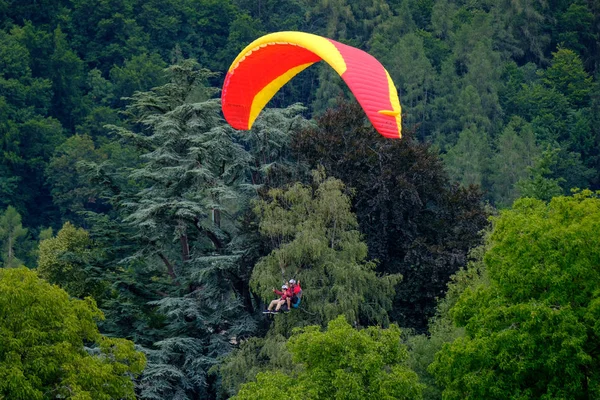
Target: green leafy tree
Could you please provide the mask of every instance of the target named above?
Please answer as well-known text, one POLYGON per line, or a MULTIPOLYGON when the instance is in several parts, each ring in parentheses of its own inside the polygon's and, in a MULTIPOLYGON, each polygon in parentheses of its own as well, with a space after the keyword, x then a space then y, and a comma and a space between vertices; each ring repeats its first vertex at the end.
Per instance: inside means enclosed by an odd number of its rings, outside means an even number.
MULTIPOLYGON (((431 111, 431 127, 433 139, 443 147, 454 145, 458 139, 458 134, 467 129, 476 129, 486 133, 490 139, 499 131, 502 112, 499 101, 498 93, 499 87, 498 82, 501 72, 503 57, 494 44, 496 31, 494 14, 480 10, 463 7, 454 12, 456 16, 452 31, 448 32, 449 54, 441 62, 439 78, 435 80, 431 111)), ((452 14, 454 6, 441 3, 435 7, 436 22, 442 25, 436 29, 441 34, 448 29, 448 23, 444 22, 438 13, 443 11, 452 14)), ((446 14, 445 19, 451 18, 446 14)))
POLYGON ((557 27, 558 35, 555 36, 555 41, 565 47, 574 50, 585 60, 589 60, 587 65, 592 65, 594 57, 597 61, 598 54, 594 51, 594 44, 598 39, 598 28, 593 23, 598 18, 594 14, 598 7, 593 4, 579 0, 568 2, 568 8, 558 16, 557 27))
MULTIPOLYGON (((502 57, 500 53, 494 50, 493 40, 484 36, 479 41, 474 44, 457 43, 455 47, 458 54, 455 62, 464 62, 466 70, 463 80, 466 89, 473 87, 478 95, 481 109, 476 111, 481 114, 472 118, 476 121, 479 120, 479 126, 486 129, 488 133, 492 134, 497 132, 502 114, 498 96, 499 82, 502 71, 502 57), (460 54, 464 51, 466 54, 460 54)), ((468 115, 473 112, 473 109, 468 107, 461 110, 461 114, 468 115)), ((470 35, 474 34, 477 35, 481 32, 461 32, 461 34, 470 35)), ((469 42, 471 39, 465 41, 469 42)))
POLYGON ((23 23, 23 21, 33 21, 36 25, 55 24, 63 15, 64 9, 69 2, 67 1, 44 1, 31 4, 10 0, 3 3, 2 8, 2 23, 10 26, 23 23))
POLYGON ((518 114, 532 124, 538 144, 553 145, 555 141, 566 150, 579 153, 583 158, 584 164, 593 165, 592 154, 596 154, 597 149, 593 139, 592 124, 587 116, 591 115, 590 104, 590 94, 593 90, 594 84, 592 79, 584 69, 581 59, 571 50, 561 48, 553 55, 552 64, 545 70, 538 70, 535 77, 527 82, 523 75, 523 71, 512 70, 510 79, 516 78, 513 83, 509 83, 512 98, 508 104, 504 102, 507 111, 518 114))
POLYGON ((67 221, 54 237, 48 238, 40 241, 38 255, 37 270, 40 276, 51 283, 56 284, 73 296, 81 298, 92 294, 98 300, 102 294, 105 285, 102 281, 103 271, 94 269, 94 256, 95 248, 88 232, 81 228, 77 228, 67 221))
POLYGON ((443 347, 445 343, 452 343, 455 339, 465 336, 464 327, 459 327, 454 324, 450 311, 459 299, 460 295, 468 289, 489 283, 489 278, 483 261, 486 245, 481 245, 471 250, 469 254, 469 261, 466 267, 461 269, 453 275, 448 285, 448 289, 445 296, 438 301, 435 315, 429 320, 428 333, 419 335, 409 334, 406 339, 406 343, 409 353, 407 365, 418 374, 420 382, 424 383, 423 398, 427 400, 438 400, 442 398, 443 386, 437 383, 434 375, 427 369, 435 360, 435 356, 443 347))
POLYGON ((555 197, 548 203, 535 199, 522 199, 515 202, 514 208, 503 212, 494 221, 494 229, 489 239, 484 259, 490 281, 465 290, 450 311, 456 325, 465 327, 465 336, 443 346, 430 370, 444 388, 443 397, 449 399, 561 398, 580 399, 596 398, 600 394, 599 389, 598 314, 599 306, 597 261, 600 255, 596 242, 600 223, 600 201, 597 195, 587 190, 570 197, 555 197))
POLYGON ((132 16, 145 35, 148 39, 148 49, 158 51, 163 59, 175 63, 180 61, 172 57, 173 49, 180 48, 185 57, 190 57, 200 60, 209 68, 216 71, 225 71, 232 60, 220 58, 221 50, 227 46, 230 32, 235 29, 232 25, 240 13, 231 0, 186 0, 182 1, 172 0, 152 0, 135 7, 136 14, 132 16))
POLYGON ((309 320, 323 325, 341 314, 354 321, 387 323, 387 312, 391 307, 394 286, 401 277, 392 275, 379 277, 374 273, 375 263, 365 261, 367 254, 366 244, 362 241, 355 216, 350 210, 351 205, 349 197, 344 194, 344 185, 340 180, 324 177, 323 171, 315 171, 313 187, 296 184, 287 189, 273 189, 269 191, 267 199, 258 202, 254 210, 259 216, 260 232, 271 241, 275 249, 256 264, 252 274, 251 287, 267 302, 273 299, 272 288, 280 286, 280 280, 292 277, 301 282, 303 293, 302 302, 307 314, 302 316, 303 323, 309 320))
MULTIPOLYGON (((219 56, 225 60, 233 60, 239 53, 243 49, 250 43, 267 32, 262 29, 263 25, 259 19, 252 18, 250 15, 244 13, 240 13, 232 23, 231 23, 226 46, 221 51, 219 56)), ((274 6, 283 5, 280 3, 271 2, 274 4, 265 4, 266 7, 270 8, 270 12, 274 12, 274 6)))
POLYGON ((310 326, 296 332, 288 341, 288 348, 299 368, 296 373, 286 374, 280 371, 271 371, 258 373, 256 382, 249 382, 244 385, 234 399, 271 399, 281 396, 282 388, 289 389, 285 396, 294 399, 421 399, 423 386, 418 381, 417 375, 405 365, 408 354, 405 346, 400 343, 401 330, 394 324, 387 329, 372 327, 361 330, 355 329, 340 315, 329 323, 325 332, 318 326, 310 326))
POLYGON ((437 36, 443 38, 448 38, 452 32, 455 22, 453 18, 456 12, 456 4, 450 1, 442 0, 434 3, 432 7, 431 20, 431 24, 432 32, 437 36))
POLYGON ((145 54, 135 55, 127 59, 122 66, 115 65, 110 71, 110 81, 114 95, 114 101, 113 105, 119 105, 123 104, 120 99, 124 97, 130 97, 137 91, 147 91, 155 87, 165 84, 165 75, 164 71, 167 65, 157 53, 149 54, 145 54))
POLYGON ((393 296, 393 286, 399 280, 399 276, 377 276, 373 270, 374 262, 365 262, 366 248, 357 229, 355 216, 350 212, 350 199, 344 185, 337 179, 325 178, 322 171, 313 171, 315 181, 311 187, 296 183, 284 189, 270 189, 256 205, 255 209, 259 217, 257 222, 261 233, 273 250, 257 262, 250 283, 254 290, 267 302, 273 299, 272 286, 278 286, 283 278, 295 277, 304 287, 301 308, 278 319, 264 338, 254 338, 243 344, 223 361, 215 370, 223 382, 222 389, 224 397, 236 394, 242 384, 254 380, 259 372, 275 369, 289 374, 297 369, 292 362, 291 355, 285 347, 286 337, 290 335, 294 327, 315 323, 324 325, 341 314, 345 315, 357 324, 365 324, 373 322, 387 323, 387 315, 393 296))
POLYGON ((75 0, 70 3, 68 21, 72 47, 91 68, 98 68, 106 76, 113 65, 123 65, 125 60, 148 51, 149 36, 136 20, 135 8, 137 2, 133 0, 120 1, 108 0, 100 4, 86 0, 75 0))
POLYGON ((325 0, 311 0, 306 2, 308 3, 308 9, 306 15, 307 22, 313 26, 316 33, 338 40, 345 42, 351 42, 355 46, 362 47, 367 43, 376 27, 392 16, 392 10, 387 2, 380 0, 362 0, 350 2, 345 0, 323 1, 325 0))
POLYGON ((549 47, 552 42, 551 32, 548 31, 548 20, 554 20, 553 13, 553 7, 544 7, 543 2, 533 2, 517 1, 519 2, 504 3, 497 10, 498 25, 506 27, 507 42, 512 44, 512 54, 516 57, 524 58, 525 60, 538 63, 542 63, 546 61, 549 54, 549 47))
POLYGON ((53 38, 54 42, 53 51, 50 57, 50 65, 49 77, 52 82, 52 93, 53 93, 51 113, 54 117, 58 119, 64 127, 72 131, 85 113, 82 107, 85 103, 82 101, 85 78, 83 62, 71 48, 66 36, 59 27, 53 33, 53 38))
POLYGON ((21 220, 21 216, 14 207, 10 206, 0 215, 0 242, 2 245, 2 259, 4 267, 17 267, 23 264, 16 256, 18 242, 26 236, 28 231, 27 229, 22 227, 21 220))
POLYGON ((352 96, 350 92, 340 76, 328 65, 320 65, 315 68, 319 69, 318 76, 319 84, 314 94, 314 100, 311 105, 311 108, 316 115, 321 115, 328 109, 336 107, 339 103, 352 96))
MULTIPOLYGON (((483 99, 481 94, 474 85, 469 84, 459 91, 454 98, 456 102, 456 109, 454 112, 463 129, 462 131, 474 128, 487 133, 489 132, 491 126, 491 122, 486 113, 483 99)), ((449 116, 455 117, 451 113, 449 116)))
POLYGON ((582 160, 586 166, 593 168, 600 150, 599 146, 598 139, 595 135, 593 128, 593 118, 591 108, 580 108, 574 111, 570 112, 568 122, 568 137, 565 141, 565 147, 571 151, 581 155, 582 160))
POLYGON ((523 86, 517 97, 517 106, 519 109, 519 115, 531 122, 536 134, 536 139, 544 143, 550 143, 554 141, 558 141, 564 134, 568 132, 567 127, 568 116, 570 109, 567 97, 555 89, 543 85, 538 82, 534 82, 531 84, 523 86))
POLYGON ((134 386, 131 378, 141 373, 145 364, 145 356, 134 349, 134 344, 126 340, 101 336, 95 323, 104 317, 91 298, 84 300, 71 299, 67 293, 39 278, 36 273, 23 267, 16 269, 0 269, 0 313, 3 317, 0 327, 0 396, 12 399, 43 399, 57 397, 71 399, 135 399, 134 386), (93 349, 85 348, 91 344, 95 345, 93 349))
POLYGON ((300 30, 304 24, 308 3, 303 0, 292 0, 284 3, 274 0, 265 0, 257 2, 250 0, 235 0, 234 2, 242 11, 246 11, 253 19, 261 24, 266 32, 274 32, 286 30, 300 30))
MULTIPOLYGON (((287 338, 270 330, 265 337, 252 337, 240 344, 239 348, 235 350, 225 358, 222 361, 213 372, 218 372, 221 379, 221 397, 229 398, 239 392, 242 385, 256 380, 257 375, 261 372, 273 373, 274 370, 287 374, 291 374, 297 369, 297 365, 292 361, 292 356, 287 347, 287 338)), ((285 379, 290 379, 285 375, 281 375, 285 379)))

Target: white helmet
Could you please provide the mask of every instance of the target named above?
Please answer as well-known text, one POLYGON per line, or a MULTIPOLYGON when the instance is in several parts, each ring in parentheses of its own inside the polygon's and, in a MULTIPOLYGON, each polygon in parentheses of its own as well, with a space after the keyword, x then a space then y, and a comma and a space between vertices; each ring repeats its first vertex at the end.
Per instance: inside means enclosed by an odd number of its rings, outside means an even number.
POLYGON ((290 279, 289 282, 291 284, 296 284, 296 280, 292 279, 290 279))

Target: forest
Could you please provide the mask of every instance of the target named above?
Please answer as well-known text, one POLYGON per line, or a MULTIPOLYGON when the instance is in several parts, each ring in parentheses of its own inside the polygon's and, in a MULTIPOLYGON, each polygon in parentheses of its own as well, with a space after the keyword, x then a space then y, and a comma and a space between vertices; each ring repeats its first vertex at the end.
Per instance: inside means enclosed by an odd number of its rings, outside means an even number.
POLYGON ((600 0, 581 0, 0 0, 0 399, 190 399, 484 399, 600 399, 600 0), (387 139, 377 133, 342 79, 324 62, 304 70, 276 94, 249 131, 236 131, 223 118, 220 96, 225 74, 239 52, 261 35, 281 31, 300 31, 320 35, 369 52, 385 66, 396 86, 402 107, 403 139, 387 139), (263 314, 278 289, 292 278, 303 287, 300 307, 276 314, 263 314))

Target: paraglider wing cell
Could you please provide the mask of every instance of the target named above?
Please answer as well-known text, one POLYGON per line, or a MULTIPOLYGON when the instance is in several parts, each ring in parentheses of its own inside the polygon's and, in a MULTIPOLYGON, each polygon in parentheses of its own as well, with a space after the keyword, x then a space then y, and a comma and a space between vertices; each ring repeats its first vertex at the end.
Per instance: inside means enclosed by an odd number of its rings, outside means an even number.
POLYGON ((315 35, 301 32, 280 32, 263 36, 246 47, 236 58, 232 64, 225 79, 222 92, 222 105, 224 116, 232 127, 242 130, 250 129, 260 112, 279 89, 300 72, 316 62, 324 60, 341 76, 365 111, 367 116, 377 131, 387 138, 401 138, 401 109, 396 89, 387 71, 375 58, 362 50, 315 35))

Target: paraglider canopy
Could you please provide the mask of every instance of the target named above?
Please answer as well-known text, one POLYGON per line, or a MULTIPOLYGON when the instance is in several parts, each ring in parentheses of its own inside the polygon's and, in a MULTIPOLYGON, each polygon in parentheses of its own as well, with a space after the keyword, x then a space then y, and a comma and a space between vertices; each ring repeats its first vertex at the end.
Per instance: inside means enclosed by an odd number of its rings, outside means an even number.
POLYGON ((324 59, 345 81, 377 131, 384 136, 390 138, 401 138, 401 109, 396 89, 388 72, 374 57, 359 49, 319 36, 302 32, 277 32, 260 37, 249 45, 236 57, 228 71, 222 90, 222 107, 225 118, 232 127, 242 130, 250 129, 260 112, 279 89, 297 74, 314 63, 324 59))

